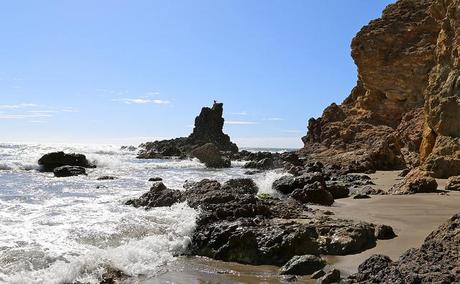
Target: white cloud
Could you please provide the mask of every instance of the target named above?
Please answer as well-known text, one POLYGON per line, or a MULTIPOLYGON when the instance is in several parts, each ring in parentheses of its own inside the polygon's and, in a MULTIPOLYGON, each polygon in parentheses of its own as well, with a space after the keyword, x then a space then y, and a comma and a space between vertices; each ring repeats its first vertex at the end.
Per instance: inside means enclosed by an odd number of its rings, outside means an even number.
POLYGON ((22 104, 8 105, 0 105, 0 109, 16 109, 25 108, 38 107, 38 105, 37 104, 25 103, 20 103, 22 104))
POLYGON ((158 99, 140 98, 133 98, 135 99, 129 98, 124 98, 120 99, 116 99, 112 101, 114 101, 123 102, 121 103, 130 104, 140 104, 138 105, 150 104, 165 105, 170 103, 170 101, 158 99))
POLYGON ((36 113, 38 114, 0 114, 0 119, 6 119, 4 120, 15 119, 22 119, 39 118, 48 118, 53 116, 50 114, 40 114, 36 113))
POLYGON ((257 122, 249 121, 225 121, 225 124, 230 125, 253 125, 258 124, 257 122))
POLYGON ((274 118, 268 118, 265 120, 270 121, 282 121, 285 119, 277 117, 272 117, 274 118))
POLYGON ((36 121, 45 122, 39 119, 54 117, 54 115, 60 113, 75 112, 79 111, 77 109, 70 107, 61 108, 49 106, 30 103, 18 103, 20 104, 4 105, 0 105, 0 109, 4 111, 0 111, 0 120, 13 120, 32 119, 28 122, 38 122, 36 121))
POLYGON ((233 115, 237 115, 244 116, 248 115, 248 113, 244 111, 242 112, 230 112, 229 114, 233 115))

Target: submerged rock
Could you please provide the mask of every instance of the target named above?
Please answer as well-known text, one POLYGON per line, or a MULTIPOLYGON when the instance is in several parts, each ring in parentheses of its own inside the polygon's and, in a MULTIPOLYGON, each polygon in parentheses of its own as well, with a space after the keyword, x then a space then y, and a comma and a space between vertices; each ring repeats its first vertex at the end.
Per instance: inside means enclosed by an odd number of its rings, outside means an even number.
POLYGON ((66 177, 82 175, 87 175, 84 167, 74 166, 62 166, 54 169, 54 176, 57 177, 66 177))
POLYGON ((95 168, 96 166, 91 164, 87 159, 85 155, 72 153, 73 154, 67 154, 63 152, 54 152, 43 155, 37 162, 40 166, 40 170, 47 172, 53 172, 55 168, 66 166, 77 166, 87 168, 95 168))

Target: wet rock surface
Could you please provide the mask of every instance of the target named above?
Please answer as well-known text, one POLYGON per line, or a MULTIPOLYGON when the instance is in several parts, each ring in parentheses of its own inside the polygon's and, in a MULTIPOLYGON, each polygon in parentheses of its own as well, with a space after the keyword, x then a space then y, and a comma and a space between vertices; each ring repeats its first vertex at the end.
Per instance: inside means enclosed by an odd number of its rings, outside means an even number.
POLYGON ((327 264, 324 260, 317 256, 311 255, 303 255, 301 256, 295 256, 284 265, 280 270, 280 274, 285 275, 310 275, 315 272, 323 268, 327 264))
POLYGON ((55 168, 53 172, 55 177, 68 177, 82 175, 87 175, 84 167, 74 166, 63 166, 55 168))
POLYGON ((191 156, 197 158, 209 168, 225 168, 230 167, 231 163, 229 159, 222 156, 217 146, 211 143, 207 143, 192 150, 190 153, 191 156))
POLYGON ((358 273, 349 277, 349 283, 460 283, 460 265, 458 261, 460 250, 460 215, 456 215, 428 236, 420 248, 409 250, 401 256, 399 260, 394 262, 388 257, 380 255, 374 255, 361 264, 358 269, 358 273))
POLYGON ((55 168, 66 166, 74 166, 86 168, 95 168, 95 165, 91 164, 87 159, 85 155, 81 154, 74 154, 76 153, 69 154, 62 152, 54 152, 43 155, 38 161, 39 166, 41 171, 48 172, 53 172, 55 168))
POLYGON ((188 181, 184 185, 185 191, 168 189, 161 183, 155 184, 149 192, 135 200, 127 201, 129 205, 150 207, 168 206, 176 202, 186 201, 191 207, 201 210, 194 235, 187 254, 210 257, 219 260, 259 265, 266 264, 282 266, 295 256, 302 255, 343 255, 357 253, 373 247, 376 243, 375 225, 367 223, 332 218, 321 211, 309 209, 306 205, 291 198, 282 199, 272 198, 259 198, 257 194, 258 188, 251 179, 234 179, 221 184, 216 181, 207 179, 197 182, 188 181))

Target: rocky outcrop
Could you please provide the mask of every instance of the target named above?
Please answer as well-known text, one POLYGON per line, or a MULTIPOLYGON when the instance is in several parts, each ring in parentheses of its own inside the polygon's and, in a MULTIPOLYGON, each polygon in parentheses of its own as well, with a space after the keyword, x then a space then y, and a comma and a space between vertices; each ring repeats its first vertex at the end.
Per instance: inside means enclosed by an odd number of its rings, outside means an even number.
POLYGON ((380 255, 375 255, 368 259, 358 267, 358 273, 349 277, 348 283, 450 283, 460 283, 460 264, 458 260, 460 253, 460 215, 455 215, 451 219, 429 235, 420 248, 409 250, 402 255, 399 260, 394 262, 388 257, 380 255))
POLYGON ((258 188, 251 179, 238 179, 226 181, 223 185, 216 181, 206 179, 198 182, 186 182, 184 186, 185 191, 168 189, 160 183, 154 185, 150 191, 139 198, 126 203, 130 205, 150 207, 168 206, 176 202, 186 201, 192 208, 199 209, 200 213, 188 252, 192 255, 205 256, 224 261, 231 261, 248 264, 265 264, 282 266, 297 255, 342 255, 358 253, 375 246, 377 240, 376 227, 372 224, 339 219, 334 219, 319 211, 313 211, 304 204, 298 202, 293 199, 261 198, 257 196, 258 188))
POLYGON ((66 166, 74 166, 86 168, 95 168, 96 166, 90 163, 87 159, 85 155, 72 153, 73 154, 67 154, 63 152, 53 152, 43 155, 38 161, 39 166, 41 171, 49 172, 53 172, 55 168, 66 166))
POLYGON ((201 112, 196 118, 193 132, 187 137, 183 137, 174 139, 157 141, 144 143, 139 146, 140 150, 138 154, 138 158, 147 159, 178 157, 185 157, 190 156, 191 151, 196 148, 206 144, 211 143, 217 147, 219 151, 233 153, 239 152, 236 144, 232 143, 229 136, 223 133, 224 120, 223 115, 223 103, 214 103, 212 108, 206 107, 202 108, 201 112))
POLYGON ((306 145, 300 153, 331 164, 340 164, 352 172, 360 171, 400 169, 407 166, 414 167, 419 165, 435 177, 442 178, 460 174, 460 86, 457 82, 460 75, 458 45, 459 47, 460 21, 456 15, 460 9, 458 0, 400 0, 385 9, 380 19, 372 21, 360 31, 352 41, 352 56, 358 68, 358 83, 349 96, 341 105, 333 104, 324 110, 322 117, 310 120, 308 124, 308 135, 302 139, 306 145))

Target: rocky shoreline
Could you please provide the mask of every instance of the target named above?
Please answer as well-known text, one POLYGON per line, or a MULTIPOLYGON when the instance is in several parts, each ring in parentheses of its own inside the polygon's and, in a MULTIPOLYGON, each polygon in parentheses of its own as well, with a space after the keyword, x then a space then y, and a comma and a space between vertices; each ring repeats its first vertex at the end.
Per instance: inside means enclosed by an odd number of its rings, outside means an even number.
MULTIPOLYGON (((285 175, 272 183, 277 196, 261 194, 251 178, 229 180, 222 184, 211 178, 198 181, 184 181, 184 189, 169 189, 157 178, 148 192, 138 198, 126 201, 126 205, 147 209, 185 202, 200 213, 188 250, 183 255, 202 256, 223 261, 254 265, 276 265, 281 275, 295 275, 289 280, 294 281, 296 275, 310 275, 321 283, 460 283, 459 249, 460 245, 460 216, 456 215, 428 236, 419 248, 409 250, 396 261, 382 255, 374 255, 359 265, 357 273, 346 277, 327 263, 323 256, 339 256, 360 253, 376 246, 379 241, 397 237, 391 226, 355 221, 337 217, 327 208, 342 198, 367 199, 375 195, 403 195, 427 193, 449 194, 449 190, 460 191, 460 89, 459 78, 460 0, 400 0, 385 9, 381 18, 372 21, 360 31, 352 41, 352 56, 358 68, 358 83, 341 105, 333 104, 326 108, 320 118, 311 118, 308 123, 308 133, 303 139, 304 147, 297 152, 277 153, 240 151, 224 131, 223 104, 215 102, 212 107, 204 107, 196 118, 193 132, 187 137, 143 143, 139 146, 138 159, 197 159, 210 169, 232 167, 232 161, 244 161, 248 178, 253 172, 277 169, 284 170, 285 175), (368 175, 378 170, 401 170, 401 180, 386 189, 376 188, 368 175), (437 178, 449 179, 444 191, 440 189, 437 178)), ((53 171, 56 177, 86 174, 85 169, 94 167, 83 155, 58 152, 46 155, 38 162, 44 171, 53 171)), ((102 283, 116 283, 117 279, 129 277, 118 271, 109 271, 102 283)))

